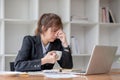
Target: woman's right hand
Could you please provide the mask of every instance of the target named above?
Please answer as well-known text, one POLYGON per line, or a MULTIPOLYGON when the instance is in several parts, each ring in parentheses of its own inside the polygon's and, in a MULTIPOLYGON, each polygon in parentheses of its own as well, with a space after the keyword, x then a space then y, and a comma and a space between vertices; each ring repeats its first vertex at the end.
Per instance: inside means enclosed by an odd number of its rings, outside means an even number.
POLYGON ((48 63, 53 63, 53 64, 57 61, 56 56, 57 58, 57 53, 56 55, 55 51, 51 51, 47 53, 46 56, 41 59, 41 63, 42 65, 48 63))

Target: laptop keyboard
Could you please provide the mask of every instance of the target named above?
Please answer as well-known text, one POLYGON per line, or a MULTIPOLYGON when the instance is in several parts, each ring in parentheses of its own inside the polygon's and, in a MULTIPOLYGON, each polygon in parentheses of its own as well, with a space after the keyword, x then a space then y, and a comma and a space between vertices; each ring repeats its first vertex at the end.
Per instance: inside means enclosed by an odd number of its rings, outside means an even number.
POLYGON ((83 70, 85 71, 81 70, 72 70, 72 72, 81 73, 85 73, 87 71, 83 70))

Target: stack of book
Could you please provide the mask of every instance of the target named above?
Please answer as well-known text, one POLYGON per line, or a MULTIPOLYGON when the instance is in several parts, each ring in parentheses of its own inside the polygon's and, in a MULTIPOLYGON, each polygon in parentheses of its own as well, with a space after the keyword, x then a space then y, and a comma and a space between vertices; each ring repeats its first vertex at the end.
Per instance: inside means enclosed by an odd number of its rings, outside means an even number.
POLYGON ((100 21, 104 23, 115 23, 116 22, 112 12, 110 8, 106 7, 102 7, 100 11, 101 14, 100 15, 101 20, 100 21))
POLYGON ((88 22, 88 18, 86 17, 73 16, 71 16, 71 21, 75 21, 84 22, 88 22))

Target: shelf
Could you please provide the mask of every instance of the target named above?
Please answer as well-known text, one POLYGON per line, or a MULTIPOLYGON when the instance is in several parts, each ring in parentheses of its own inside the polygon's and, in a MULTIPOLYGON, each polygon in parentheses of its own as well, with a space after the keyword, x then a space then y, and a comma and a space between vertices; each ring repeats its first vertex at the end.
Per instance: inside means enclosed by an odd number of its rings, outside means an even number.
POLYGON ((100 26, 111 27, 120 27, 120 23, 100 23, 100 26))
POLYGON ((34 8, 38 8, 35 6, 37 6, 35 0, 19 0, 21 1, 17 0, 4 0, 5 2, 5 18, 16 19, 36 19, 37 11, 35 10, 38 10, 34 8))
POLYGON ((35 30, 32 28, 36 27, 34 25, 26 24, 21 24, 9 23, 5 23, 5 51, 8 52, 15 52, 19 51, 19 50, 21 47, 24 36, 29 35, 31 34, 32 36, 32 30, 35 30))
MULTIPOLYGON (((92 55, 90 54, 72 54, 73 57, 90 57, 92 55)), ((120 57, 120 54, 116 54, 116 57, 120 57)))
POLYGON ((15 54, 19 52, 17 51, 10 51, 12 52, 8 51, 5 51, 5 54, 15 54))
POLYGON ((78 25, 83 26, 93 26, 97 25, 97 23, 85 22, 76 21, 72 21, 69 23, 78 25))
POLYGON ((18 55, 16 54, 5 54, 6 57, 16 57, 18 55))
MULTIPOLYGON (((74 46, 78 46, 78 50, 82 53, 91 53, 94 46, 95 45, 97 44, 97 39, 98 33, 97 32, 98 28, 95 26, 86 26, 88 27, 74 24, 71 24, 71 29, 70 33, 71 31, 71 36, 74 36, 76 41, 71 42, 71 44, 77 44, 74 46)), ((71 53, 75 53, 77 52, 73 52, 71 53)), ((72 51, 74 51, 73 49, 72 51)), ((72 41, 72 38, 71 39, 72 41)))
POLYGON ((71 9, 70 13, 71 11, 71 16, 69 17, 75 17, 79 18, 84 17, 88 19, 88 21, 93 22, 97 22, 98 18, 97 19, 98 14, 97 16, 98 12, 98 1, 96 0, 71 0, 71 9))
POLYGON ((98 43, 102 45, 107 45, 114 46, 118 46, 117 54, 118 53, 120 53, 120 36, 119 38, 120 30, 120 25, 118 22, 117 24, 105 23, 106 24, 101 24, 99 28, 99 42, 98 43), (111 25, 110 26, 110 24, 111 24, 111 25))
POLYGON ((53 13, 57 14, 63 19, 65 19, 62 21, 69 21, 69 13, 70 15, 69 10, 69 2, 70 4, 69 0, 40 0, 39 3, 39 16, 40 16, 44 13, 53 13))
POLYGON ((18 24, 33 24, 37 23, 37 20, 24 19, 5 19, 3 20, 7 23, 18 24))
POLYGON ((39 12, 41 16, 43 13, 50 13, 48 12, 53 13, 59 14, 59 0, 51 0, 53 1, 45 0, 40 0, 39 7, 40 8, 39 11, 41 12, 39 12), (45 4, 47 5, 44 5, 45 4))

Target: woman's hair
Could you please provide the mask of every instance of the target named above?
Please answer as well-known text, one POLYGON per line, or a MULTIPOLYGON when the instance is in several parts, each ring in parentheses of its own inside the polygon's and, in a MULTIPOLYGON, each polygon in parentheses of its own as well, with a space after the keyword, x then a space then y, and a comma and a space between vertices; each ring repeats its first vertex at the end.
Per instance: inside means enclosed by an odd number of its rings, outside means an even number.
POLYGON ((63 25, 60 17, 57 15, 53 13, 46 13, 42 15, 39 20, 38 23, 35 33, 35 35, 39 35, 44 32, 48 30, 48 28, 54 28, 56 31, 60 29, 63 29, 63 25), (44 26, 44 31, 42 27, 44 26))

